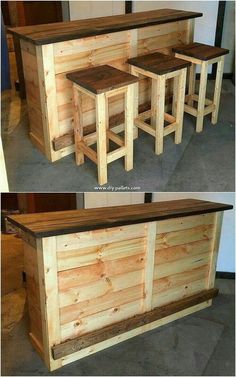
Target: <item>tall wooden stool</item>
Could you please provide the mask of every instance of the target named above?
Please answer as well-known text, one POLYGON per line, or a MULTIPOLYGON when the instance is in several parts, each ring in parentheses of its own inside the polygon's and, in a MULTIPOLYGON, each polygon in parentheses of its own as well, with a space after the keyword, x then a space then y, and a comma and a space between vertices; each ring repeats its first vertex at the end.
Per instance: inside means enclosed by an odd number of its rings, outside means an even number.
POLYGON ((66 77, 73 82, 74 110, 74 122, 75 144, 76 162, 79 166, 84 163, 84 154, 98 165, 98 180, 100 185, 107 183, 107 164, 124 156, 125 158, 125 170, 128 171, 133 168, 133 98, 134 84, 138 79, 130 74, 107 65, 95 67, 81 70, 67 74, 66 77), (118 135, 109 129, 108 98, 124 93, 125 97, 125 113, 124 140, 118 135), (85 94, 95 99, 96 115, 96 132, 85 136, 83 134, 82 103, 82 94, 85 94), (108 153, 109 145, 109 140, 111 140, 120 147, 108 153), (88 146, 97 143, 97 152, 88 146))
POLYGON ((205 115, 212 113, 211 121, 213 125, 217 123, 219 108, 222 80, 225 55, 229 53, 229 50, 222 48, 207 45, 196 42, 188 45, 173 48, 176 57, 183 59, 191 63, 189 78, 189 83, 188 94, 186 97, 186 103, 184 107, 185 112, 189 113, 197 118, 196 128, 196 132, 201 132, 203 129, 203 121, 205 115), (207 77, 208 73, 208 66, 217 62, 217 70, 213 101, 206 98, 207 77), (195 94, 195 87, 196 65, 200 65, 201 67, 199 95, 195 94), (193 103, 194 101, 198 103, 197 108, 193 107, 193 103))
POLYGON ((131 73, 137 76, 141 75, 152 79, 151 106, 151 110, 138 114, 138 93, 137 83, 136 85, 135 118, 135 125, 155 138, 155 153, 159 155, 163 152, 163 137, 173 132, 175 133, 175 143, 177 144, 181 143, 182 137, 183 116, 185 91, 186 75, 187 68, 191 64, 184 60, 178 59, 173 56, 161 54, 157 52, 154 53, 129 59, 128 62, 131 66, 131 73), (166 80, 174 78, 174 92, 172 108, 172 115, 165 112, 165 92, 166 80), (150 125, 144 121, 151 118, 150 125), (170 124, 165 126, 164 121, 170 124))

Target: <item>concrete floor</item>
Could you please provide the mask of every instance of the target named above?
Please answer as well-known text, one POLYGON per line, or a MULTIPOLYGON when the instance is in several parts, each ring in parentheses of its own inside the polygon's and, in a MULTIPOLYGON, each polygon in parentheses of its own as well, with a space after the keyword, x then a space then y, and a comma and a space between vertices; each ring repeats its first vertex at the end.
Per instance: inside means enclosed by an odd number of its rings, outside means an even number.
MULTIPOLYGON (((18 312, 16 321, 12 327, 13 318, 9 319, 11 326, 3 329, 2 342, 2 375, 19 376, 68 375, 76 376, 87 375, 158 375, 173 376, 180 375, 189 376, 193 375, 220 376, 235 376, 235 362, 234 357, 235 339, 234 326, 235 322, 234 303, 234 280, 216 279, 216 285, 220 290, 220 294, 214 301, 212 306, 208 308, 157 329, 124 342, 103 351, 80 360, 51 373, 46 368, 29 341, 27 334, 27 320, 26 311, 22 309, 22 315, 20 321, 18 312)), ((3 302, 3 313, 11 313, 11 310, 4 311, 4 305, 10 306, 13 301, 17 302, 15 293, 3 302)), ((22 300, 18 301, 22 307, 22 300)), ((22 289, 19 291, 22 298, 22 289)))
MULTIPOLYGON (((234 86, 230 80, 224 80, 223 85, 219 120, 217 126, 212 126, 209 117, 205 117, 204 131, 198 135, 195 131, 195 118, 185 114, 184 123, 183 140, 180 145, 174 145, 172 134, 166 137, 164 143, 164 153, 160 156, 154 155, 154 139, 140 130, 140 138, 134 142, 134 169, 127 173, 123 166, 123 159, 118 160, 109 165, 108 174, 109 183, 105 186, 109 191, 115 188, 120 191, 124 191, 128 189, 143 191, 234 191, 234 86)), ((96 165, 88 159, 82 166, 76 167, 73 154, 66 157, 52 164, 31 144, 27 134, 27 112, 25 102, 19 103, 19 99, 6 94, 2 101, 2 134, 10 191, 25 191, 29 192, 40 191, 69 191, 73 192, 94 191, 98 185, 97 180, 96 165)), ((212 98, 213 82, 209 80, 208 91, 208 97, 212 98)))

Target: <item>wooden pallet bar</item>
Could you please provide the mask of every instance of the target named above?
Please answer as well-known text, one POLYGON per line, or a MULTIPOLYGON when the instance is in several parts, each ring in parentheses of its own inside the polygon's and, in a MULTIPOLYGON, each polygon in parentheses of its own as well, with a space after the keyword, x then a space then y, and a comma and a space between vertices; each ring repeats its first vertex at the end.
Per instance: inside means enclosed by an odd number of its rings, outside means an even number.
POLYGON ((103 349, 208 307, 218 292, 214 287, 217 258, 220 239, 223 211, 231 209, 231 205, 191 199, 165 202, 59 212, 13 215, 7 218, 20 233, 24 242, 24 262, 26 273, 28 304, 30 323, 30 339, 35 348, 51 371, 103 349))
MULTIPOLYGON (((42 153, 52 162, 74 152, 73 114, 72 99, 72 85, 66 77, 67 73, 93 66, 107 64, 124 71, 129 71, 129 66, 126 62, 129 58, 157 51, 171 53, 174 46, 187 44, 193 41, 194 21, 196 17, 202 17, 202 13, 168 9, 159 10, 92 19, 49 24, 10 28, 9 32, 13 33, 15 42, 20 46, 21 54, 17 55, 19 69, 23 64, 24 78, 21 77, 21 86, 25 83, 29 120, 30 125, 29 130, 31 140, 42 153)), ((122 94, 110 99, 109 107, 110 127, 115 133, 123 132, 123 124, 124 112, 122 94)), ((82 110, 84 130, 84 135, 95 131, 95 105, 93 99, 82 95, 82 110)), ((147 79, 142 79, 139 84, 139 106, 145 106, 150 102, 150 86, 147 79)), ((171 97, 171 87, 170 84, 166 91, 167 98, 171 97)))

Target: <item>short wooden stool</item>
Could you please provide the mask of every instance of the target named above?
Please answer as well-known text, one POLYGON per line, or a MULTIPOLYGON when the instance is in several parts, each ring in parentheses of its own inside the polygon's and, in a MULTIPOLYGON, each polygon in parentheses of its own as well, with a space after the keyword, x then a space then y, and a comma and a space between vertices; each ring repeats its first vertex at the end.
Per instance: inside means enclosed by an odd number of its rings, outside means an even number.
POLYGON ((125 158, 125 170, 129 172, 133 167, 133 100, 134 84, 139 80, 135 76, 107 65, 104 65, 81 70, 67 74, 66 77, 73 82, 74 108, 74 122, 75 144, 76 162, 79 166, 84 163, 84 154, 98 165, 98 180, 100 185, 107 183, 107 164, 124 156, 125 158), (109 129, 108 98, 125 93, 125 113, 124 140, 118 135, 109 129), (82 94, 85 94, 95 99, 96 107, 96 132, 85 136, 83 134, 83 124, 81 107, 82 105, 82 94), (109 140, 111 140, 120 147, 114 151, 108 153, 109 145, 109 140), (88 146, 97 143, 97 152, 88 146))
POLYGON ((212 113, 211 121, 213 125, 217 123, 219 108, 222 81, 224 62, 224 55, 228 54, 229 50, 222 48, 207 45, 196 42, 188 45, 173 48, 176 57, 183 59, 191 63, 189 78, 189 83, 188 94, 186 97, 186 103, 184 107, 185 112, 189 113, 197 118, 196 128, 196 132, 201 132, 203 129, 203 121, 205 115, 212 113), (206 98, 207 77, 208 73, 208 66, 217 62, 217 70, 213 101, 206 98), (195 87, 196 65, 200 65, 201 67, 199 95, 195 94, 195 87), (198 103, 197 108, 193 107, 193 103, 194 101, 198 103))
MULTIPOLYGON (((173 132, 175 133, 175 144, 181 143, 182 137, 183 116, 185 91, 186 76, 187 68, 190 64, 189 62, 171 56, 156 52, 154 53, 129 59, 128 62, 131 66, 131 73, 137 76, 141 75, 152 79, 151 106, 151 110, 138 114, 138 100, 135 101, 135 125, 155 138, 155 153, 159 155, 163 152, 163 137, 173 132), (172 115, 165 112, 165 92, 166 80, 174 78, 174 92, 172 108, 172 115), (151 118, 150 125, 144 121, 151 118), (170 124, 165 126, 164 121, 170 124)), ((136 98, 138 97, 137 93, 138 89, 136 83, 136 98)))

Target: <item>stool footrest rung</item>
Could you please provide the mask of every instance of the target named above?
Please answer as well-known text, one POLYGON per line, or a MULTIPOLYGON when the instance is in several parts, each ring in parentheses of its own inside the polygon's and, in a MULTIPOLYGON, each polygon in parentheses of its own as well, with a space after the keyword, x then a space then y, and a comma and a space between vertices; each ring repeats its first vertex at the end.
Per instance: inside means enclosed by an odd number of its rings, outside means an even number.
MULTIPOLYGON (((199 101, 199 95, 195 94, 189 94, 191 95, 186 95, 185 100, 186 101, 193 100, 197 102, 199 101)), ((213 101, 207 98, 205 98, 205 105, 212 105, 213 103, 213 101)))
POLYGON ((215 110, 216 106, 213 104, 212 104, 208 106, 204 109, 204 115, 210 114, 211 113, 215 110))
POLYGON ((124 140, 118 135, 112 131, 111 130, 107 130, 107 135, 109 139, 113 141, 113 142, 121 147, 125 146, 124 145, 124 140))
POLYGON ((174 122, 168 125, 169 126, 164 127, 164 136, 165 136, 171 133, 176 131, 177 129, 177 127, 178 123, 176 122, 174 122))
POLYGON ((198 112, 197 113, 197 109, 193 108, 193 107, 186 104, 184 106, 184 111, 187 113, 196 117, 198 112))
POLYGON ((120 148, 108 153, 107 156, 107 163, 111 163, 111 162, 120 158, 126 155, 127 151, 127 148, 124 146, 120 148))
POLYGON ((90 159, 95 163, 97 164, 97 153, 91 148, 85 145, 85 143, 81 141, 82 142, 78 142, 78 148, 90 159))
POLYGON ((134 120, 134 124, 139 128, 146 132, 155 137, 155 130, 154 128, 143 121, 139 119, 139 117, 134 120))

